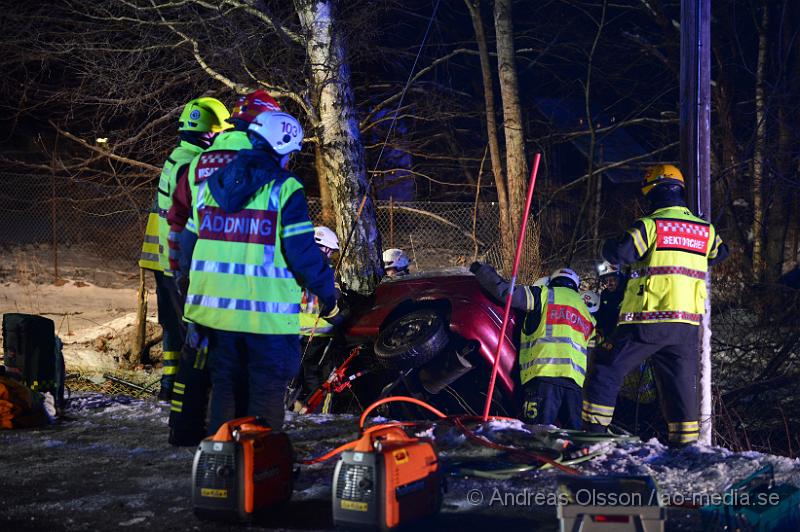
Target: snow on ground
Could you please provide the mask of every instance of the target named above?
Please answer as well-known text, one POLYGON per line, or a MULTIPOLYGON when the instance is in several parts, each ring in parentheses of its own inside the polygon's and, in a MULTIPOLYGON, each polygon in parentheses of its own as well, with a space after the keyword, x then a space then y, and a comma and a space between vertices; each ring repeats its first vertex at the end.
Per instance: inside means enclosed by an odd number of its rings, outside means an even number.
MULTIPOLYGON (((193 450, 171 447, 166 443, 168 406, 155 402, 83 392, 74 397, 64 420, 40 430, 0 431, 0 530, 18 531, 41 530, 97 531, 112 530, 240 530, 238 526, 201 522, 191 514, 190 481, 193 450)), ((701 447, 672 452, 654 440, 641 443, 602 444, 605 454, 575 467, 589 475, 620 473, 652 475, 666 498, 671 500, 698 494, 720 493, 729 485, 768 463, 774 465, 777 481, 800 485, 800 460, 750 453, 733 453, 721 448, 701 447)), ((531 471, 508 480, 489 480, 460 476, 448 476, 446 494, 441 514, 427 526, 431 529, 479 529, 503 527, 509 530, 557 530, 556 508, 551 504, 535 504, 555 493, 557 471, 531 471)), ((300 466, 292 501, 287 508, 256 520, 254 529, 331 530, 330 487, 335 459, 320 465, 300 466)), ((346 415, 301 416, 288 413, 286 427, 299 458, 315 457, 357 436, 357 417, 346 415)), ((492 463, 494 451, 470 443, 453 425, 427 423, 415 430, 419 434, 435 438, 443 466, 450 469, 456 462, 483 457, 492 463)), ((502 444, 522 446, 545 438, 543 428, 496 420, 474 430, 502 444)), ((701 530, 698 511, 677 508, 669 510, 668 530, 701 530)))

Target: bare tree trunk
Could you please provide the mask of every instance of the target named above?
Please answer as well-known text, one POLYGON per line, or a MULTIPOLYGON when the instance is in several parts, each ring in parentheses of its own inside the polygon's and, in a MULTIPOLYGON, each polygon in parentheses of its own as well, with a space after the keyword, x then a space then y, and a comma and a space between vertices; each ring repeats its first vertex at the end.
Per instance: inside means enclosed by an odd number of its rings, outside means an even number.
POLYGON ((336 219, 331 196, 330 188, 327 179, 327 174, 324 169, 322 152, 319 143, 315 145, 315 160, 321 204, 321 213, 322 223, 328 227, 336 227, 336 219))
MULTIPOLYGON (((509 236, 507 241, 512 249, 521 225, 526 196, 526 186, 528 174, 521 106, 520 104, 518 79, 515 61, 515 49, 513 39, 512 8, 510 0, 494 0, 494 18, 496 38, 498 69, 503 109, 503 124, 505 137, 507 186, 509 202, 509 225, 512 233, 502 233, 509 236)), ((540 270, 539 241, 539 224, 529 224, 527 230, 524 262, 521 266, 521 278, 529 278, 540 270)))
MULTIPOLYGON (((500 234, 505 236, 512 234, 512 229, 509 200, 504 176, 497 130, 492 75, 486 37, 480 12, 480 0, 465 0, 472 22, 478 46, 484 91, 484 98, 486 109, 487 137, 491 164, 497 192, 500 209, 500 234)), ((513 263, 514 251, 512 239, 504 238, 501 244, 503 253, 504 270, 510 272, 513 263)))
POLYGON ((294 5, 307 38, 306 43, 312 97, 317 100, 318 119, 317 130, 319 141, 317 168, 329 186, 331 202, 337 212, 337 234, 346 238, 354 227, 352 240, 341 261, 340 271, 342 280, 353 290, 363 293, 372 292, 380 280, 379 234, 376 223, 374 205, 368 194, 365 154, 358 127, 349 67, 347 63, 344 42, 336 24, 333 2, 328 0, 295 0, 294 5), (360 217, 356 218, 363 197, 367 199, 360 217))
POLYGON ((766 129, 765 110, 765 92, 764 88, 766 64, 768 15, 769 11, 767 6, 763 5, 761 23, 758 29, 759 34, 758 45, 758 56, 756 69, 755 92, 755 116, 756 122, 755 143, 753 157, 753 224, 752 228, 753 240, 753 276, 755 280, 761 280, 764 272, 763 242, 764 230, 763 182, 765 163, 766 129))
POLYGON ((510 0, 494 0, 494 18, 496 39, 498 70, 503 110, 503 125, 506 149, 506 176, 509 201, 509 213, 513 229, 517 234, 525 201, 525 188, 527 172, 522 115, 519 97, 518 81, 515 60, 511 5, 510 0))

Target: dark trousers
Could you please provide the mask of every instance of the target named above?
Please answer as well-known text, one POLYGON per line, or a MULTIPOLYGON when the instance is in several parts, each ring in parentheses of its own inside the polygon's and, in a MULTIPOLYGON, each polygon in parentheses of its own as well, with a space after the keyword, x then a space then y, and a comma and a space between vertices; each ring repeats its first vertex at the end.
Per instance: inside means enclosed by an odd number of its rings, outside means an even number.
POLYGON ((309 337, 304 336, 301 340, 301 345, 305 353, 301 368, 302 388, 301 397, 306 398, 314 392, 328 377, 333 368, 333 357, 332 348, 325 354, 326 347, 334 340, 329 337, 315 337, 309 341, 309 337), (322 358, 325 353, 324 361, 322 358))
POLYGON ((585 385, 585 398, 582 415, 585 426, 591 429, 591 425, 607 425, 611 422, 618 392, 626 375, 649 358, 653 366, 665 417, 668 423, 670 443, 690 443, 697 440, 699 418, 697 391, 698 353, 698 326, 679 323, 623 324, 618 326, 612 338, 613 348, 608 353, 599 354, 585 385))
POLYGON ((206 434, 206 418, 210 387, 210 377, 207 365, 207 351, 199 351, 184 343, 181 353, 181 359, 178 373, 173 388, 169 421, 170 433, 169 440, 170 444, 180 446, 196 446, 206 434))
POLYGON ((162 346, 163 352, 163 369, 161 381, 162 389, 171 389, 179 368, 180 354, 184 339, 182 316, 181 300, 173 277, 167 276, 162 272, 154 271, 158 312, 158 321, 162 328, 163 332, 162 346))
POLYGON ((247 384, 247 404, 243 415, 263 417, 273 430, 281 430, 284 418, 284 396, 289 380, 299 371, 300 347, 298 335, 266 335, 221 331, 211 329, 209 333, 209 357, 208 362, 212 385, 209 427, 209 434, 213 434, 225 422, 234 418, 237 413, 236 404, 237 388, 241 375, 245 376, 247 384))
POLYGON ((554 425, 567 429, 579 429, 581 425, 581 415, 582 393, 581 389, 572 379, 551 377, 538 377, 532 379, 524 385, 524 395, 523 412, 526 423, 554 425))

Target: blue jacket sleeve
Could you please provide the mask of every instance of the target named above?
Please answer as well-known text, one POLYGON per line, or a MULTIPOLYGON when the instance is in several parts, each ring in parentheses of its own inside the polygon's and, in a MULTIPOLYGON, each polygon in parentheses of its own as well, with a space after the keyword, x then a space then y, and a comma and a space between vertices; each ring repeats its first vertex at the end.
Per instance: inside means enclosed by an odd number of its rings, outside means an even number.
POLYGON ((301 189, 292 194, 286 202, 281 212, 284 235, 282 235, 282 249, 288 265, 300 285, 307 288, 319 297, 325 307, 332 308, 336 302, 333 270, 327 263, 326 259, 319 249, 313 237, 313 227, 308 212, 305 197, 301 189), (290 227, 298 228, 307 227, 307 230, 293 230, 290 234, 286 234, 286 229, 290 227))

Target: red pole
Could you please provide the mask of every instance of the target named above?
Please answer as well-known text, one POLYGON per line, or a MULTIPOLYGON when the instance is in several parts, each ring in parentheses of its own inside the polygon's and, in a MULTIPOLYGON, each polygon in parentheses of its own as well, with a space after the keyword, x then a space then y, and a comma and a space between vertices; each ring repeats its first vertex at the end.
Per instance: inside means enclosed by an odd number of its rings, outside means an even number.
POLYGON ((526 232, 527 223, 532 201, 532 197, 540 161, 540 153, 537 153, 534 158, 523 217, 521 223, 519 236, 517 244, 510 286, 505 305, 503 320, 498 341, 497 347, 494 354, 494 361, 489 386, 487 390, 487 397, 483 414, 483 422, 487 421, 494 390, 496 378, 499 366, 500 350, 507 328, 510 315, 512 298, 518 272, 520 258, 526 232))

